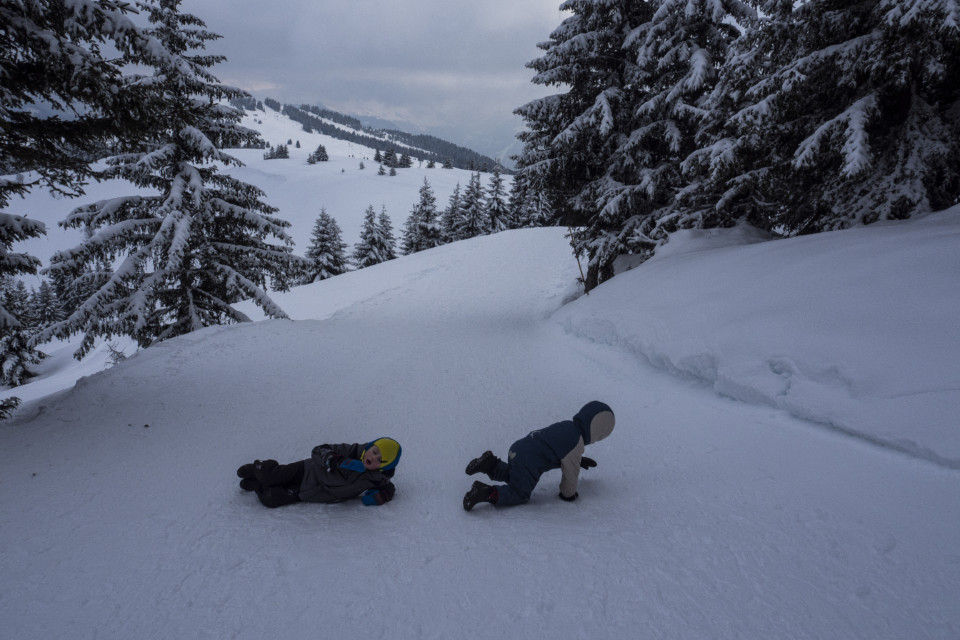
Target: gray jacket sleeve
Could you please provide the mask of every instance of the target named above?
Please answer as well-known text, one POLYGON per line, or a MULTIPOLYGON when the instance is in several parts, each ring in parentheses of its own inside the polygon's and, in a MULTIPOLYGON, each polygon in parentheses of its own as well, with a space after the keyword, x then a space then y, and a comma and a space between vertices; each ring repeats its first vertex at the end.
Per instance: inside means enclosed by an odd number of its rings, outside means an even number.
POLYGON ((561 467, 562 475, 560 485, 560 491, 562 495, 568 498, 574 496, 577 492, 578 480, 580 469, 580 462, 585 449, 585 445, 582 436, 576 445, 561 461, 561 467))

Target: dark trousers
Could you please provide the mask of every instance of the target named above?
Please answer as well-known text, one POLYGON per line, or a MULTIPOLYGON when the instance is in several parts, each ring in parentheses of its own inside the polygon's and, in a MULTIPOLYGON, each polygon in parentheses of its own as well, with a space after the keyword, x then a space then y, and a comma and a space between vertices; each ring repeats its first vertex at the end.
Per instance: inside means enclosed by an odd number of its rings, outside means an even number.
POLYGON ((300 501, 299 493, 304 474, 304 460, 282 465, 275 460, 264 460, 255 473, 255 477, 260 486, 256 490, 259 499, 264 506, 271 508, 275 508, 300 501))
POLYGON ((493 481, 507 483, 497 487, 498 493, 497 506, 506 506, 523 504, 529 501, 531 495, 543 472, 542 456, 538 450, 536 445, 529 437, 517 441, 511 447, 508 458, 510 463, 499 460, 496 466, 487 474, 493 481))

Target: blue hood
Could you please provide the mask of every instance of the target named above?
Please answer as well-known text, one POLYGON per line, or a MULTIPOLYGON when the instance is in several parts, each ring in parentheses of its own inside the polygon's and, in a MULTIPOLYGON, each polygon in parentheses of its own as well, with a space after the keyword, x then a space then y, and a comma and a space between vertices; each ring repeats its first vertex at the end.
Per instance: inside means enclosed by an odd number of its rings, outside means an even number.
POLYGON ((601 440, 609 436, 615 426, 615 417, 611 408, 605 403, 598 401, 591 401, 584 405, 574 417, 573 421, 581 431, 585 444, 590 444, 601 440))

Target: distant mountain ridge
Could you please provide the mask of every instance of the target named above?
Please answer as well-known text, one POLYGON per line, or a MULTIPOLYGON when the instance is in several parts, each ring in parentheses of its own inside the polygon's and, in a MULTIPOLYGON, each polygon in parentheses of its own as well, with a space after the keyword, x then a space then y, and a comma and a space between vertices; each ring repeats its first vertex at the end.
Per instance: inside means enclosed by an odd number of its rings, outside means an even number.
POLYGON ((252 97, 232 100, 234 106, 250 111, 272 109, 301 124, 305 131, 314 131, 336 138, 352 142, 383 151, 393 150, 401 152, 406 151, 420 160, 472 171, 491 171, 499 165, 501 173, 512 173, 490 157, 431 135, 410 133, 394 129, 379 129, 366 126, 357 118, 318 106, 303 104, 299 106, 281 103, 271 98, 261 100, 252 97))

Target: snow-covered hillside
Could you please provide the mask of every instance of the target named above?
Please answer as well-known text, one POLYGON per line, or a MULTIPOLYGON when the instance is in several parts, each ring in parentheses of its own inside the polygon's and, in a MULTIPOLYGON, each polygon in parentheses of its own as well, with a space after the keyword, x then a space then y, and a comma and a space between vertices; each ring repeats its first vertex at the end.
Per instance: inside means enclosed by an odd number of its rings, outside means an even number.
MULTIPOLYGON (((960 636, 960 432, 954 422, 960 408, 960 279, 960 210, 916 220, 788 240, 765 241, 744 229, 678 234, 654 260, 578 297, 576 267, 561 229, 512 231, 448 245, 276 295, 292 319, 210 328, 150 348, 105 371, 78 370, 64 357, 37 384, 64 389, 42 397, 18 390, 26 401, 13 422, 0 425, 0 575, 0 614, 5 634, 18 638, 250 638, 307 636, 433 638, 559 638, 954 639, 960 636), (618 417, 612 436, 586 450, 600 465, 583 473, 576 503, 557 500, 558 472, 547 473, 525 507, 462 511, 466 463, 487 448, 502 456, 515 438, 570 415, 592 398, 610 403, 618 417), (303 504, 268 511, 237 487, 236 467, 255 458, 299 459, 318 443, 365 441, 385 434, 403 443, 395 500, 381 507, 303 504)), ((351 168, 359 153, 329 143, 329 164, 250 158, 245 173, 293 223, 300 248, 321 205, 340 221, 349 242, 367 203, 408 212, 425 174, 443 199, 465 173, 410 168, 393 178, 351 168), (406 197, 391 191, 408 180, 406 197)))
MULTIPOLYGON (((438 209, 445 208, 457 184, 465 189, 472 173, 458 169, 426 169, 426 165, 398 170, 395 176, 377 174, 374 149, 316 133, 306 133, 299 124, 271 109, 246 113, 241 125, 260 131, 264 140, 274 146, 292 141, 289 159, 263 160, 264 151, 255 149, 234 149, 229 152, 245 164, 241 167, 229 167, 228 171, 244 181, 259 187, 266 192, 265 202, 279 209, 277 216, 293 224, 289 232, 295 243, 294 252, 302 256, 309 246, 313 226, 322 208, 336 220, 342 231, 344 242, 351 246, 358 241, 366 207, 372 205, 378 213, 385 207, 392 221, 398 242, 403 225, 419 198, 419 191, 426 178, 436 197, 438 209), (331 160, 310 165, 306 157, 322 144, 326 149, 331 160)), ((37 219, 47 224, 47 236, 18 243, 16 249, 38 257, 45 267, 55 252, 78 245, 82 240, 81 231, 74 229, 63 229, 57 226, 74 207, 104 199, 136 193, 137 189, 123 180, 89 184, 86 197, 75 200, 56 198, 43 191, 37 191, 14 203, 11 212, 37 219)), ((41 347, 50 357, 37 367, 41 377, 17 389, 0 389, 0 397, 14 395, 30 401, 71 385, 79 377, 101 370, 109 365, 110 352, 103 342, 79 365, 71 358, 77 344, 56 342, 41 347)), ((111 343, 128 355, 136 350, 135 343, 117 338, 111 343)), ((39 276, 24 276, 27 286, 37 288, 41 281, 39 276)), ((490 174, 482 174, 481 182, 486 189, 490 174)), ((505 189, 510 187, 510 176, 504 176, 505 189)))
MULTIPOLYGON (((458 183, 466 188, 471 172, 458 169, 425 169, 426 165, 398 170, 397 176, 377 175, 378 164, 374 162, 374 149, 316 133, 306 133, 299 124, 272 110, 263 111, 247 112, 241 124, 260 131, 264 140, 273 145, 284 144, 291 140, 289 159, 263 160, 263 151, 255 149, 236 149, 229 152, 246 166, 228 169, 233 175, 264 190, 267 203, 279 209, 278 216, 292 223, 291 235, 296 243, 295 252, 302 255, 308 246, 313 225, 322 207, 335 218, 342 229, 344 241, 351 245, 357 241, 366 207, 372 204, 378 213, 384 205, 398 235, 419 196, 418 191, 426 177, 434 192, 438 208, 444 208, 458 183), (306 158, 322 143, 327 150, 331 160, 310 165, 306 158), (359 169, 362 161, 366 169, 359 169)), ((123 181, 89 184, 86 197, 77 200, 57 199, 41 191, 14 202, 10 211, 46 222, 48 229, 47 237, 18 243, 17 247, 38 257, 46 265, 55 251, 78 244, 82 237, 79 231, 59 229, 57 225, 73 207, 107 198, 136 192, 135 188, 123 181)), ((489 184, 489 174, 482 177, 484 188, 489 184)), ((504 176, 506 188, 510 187, 510 176, 504 176)))

